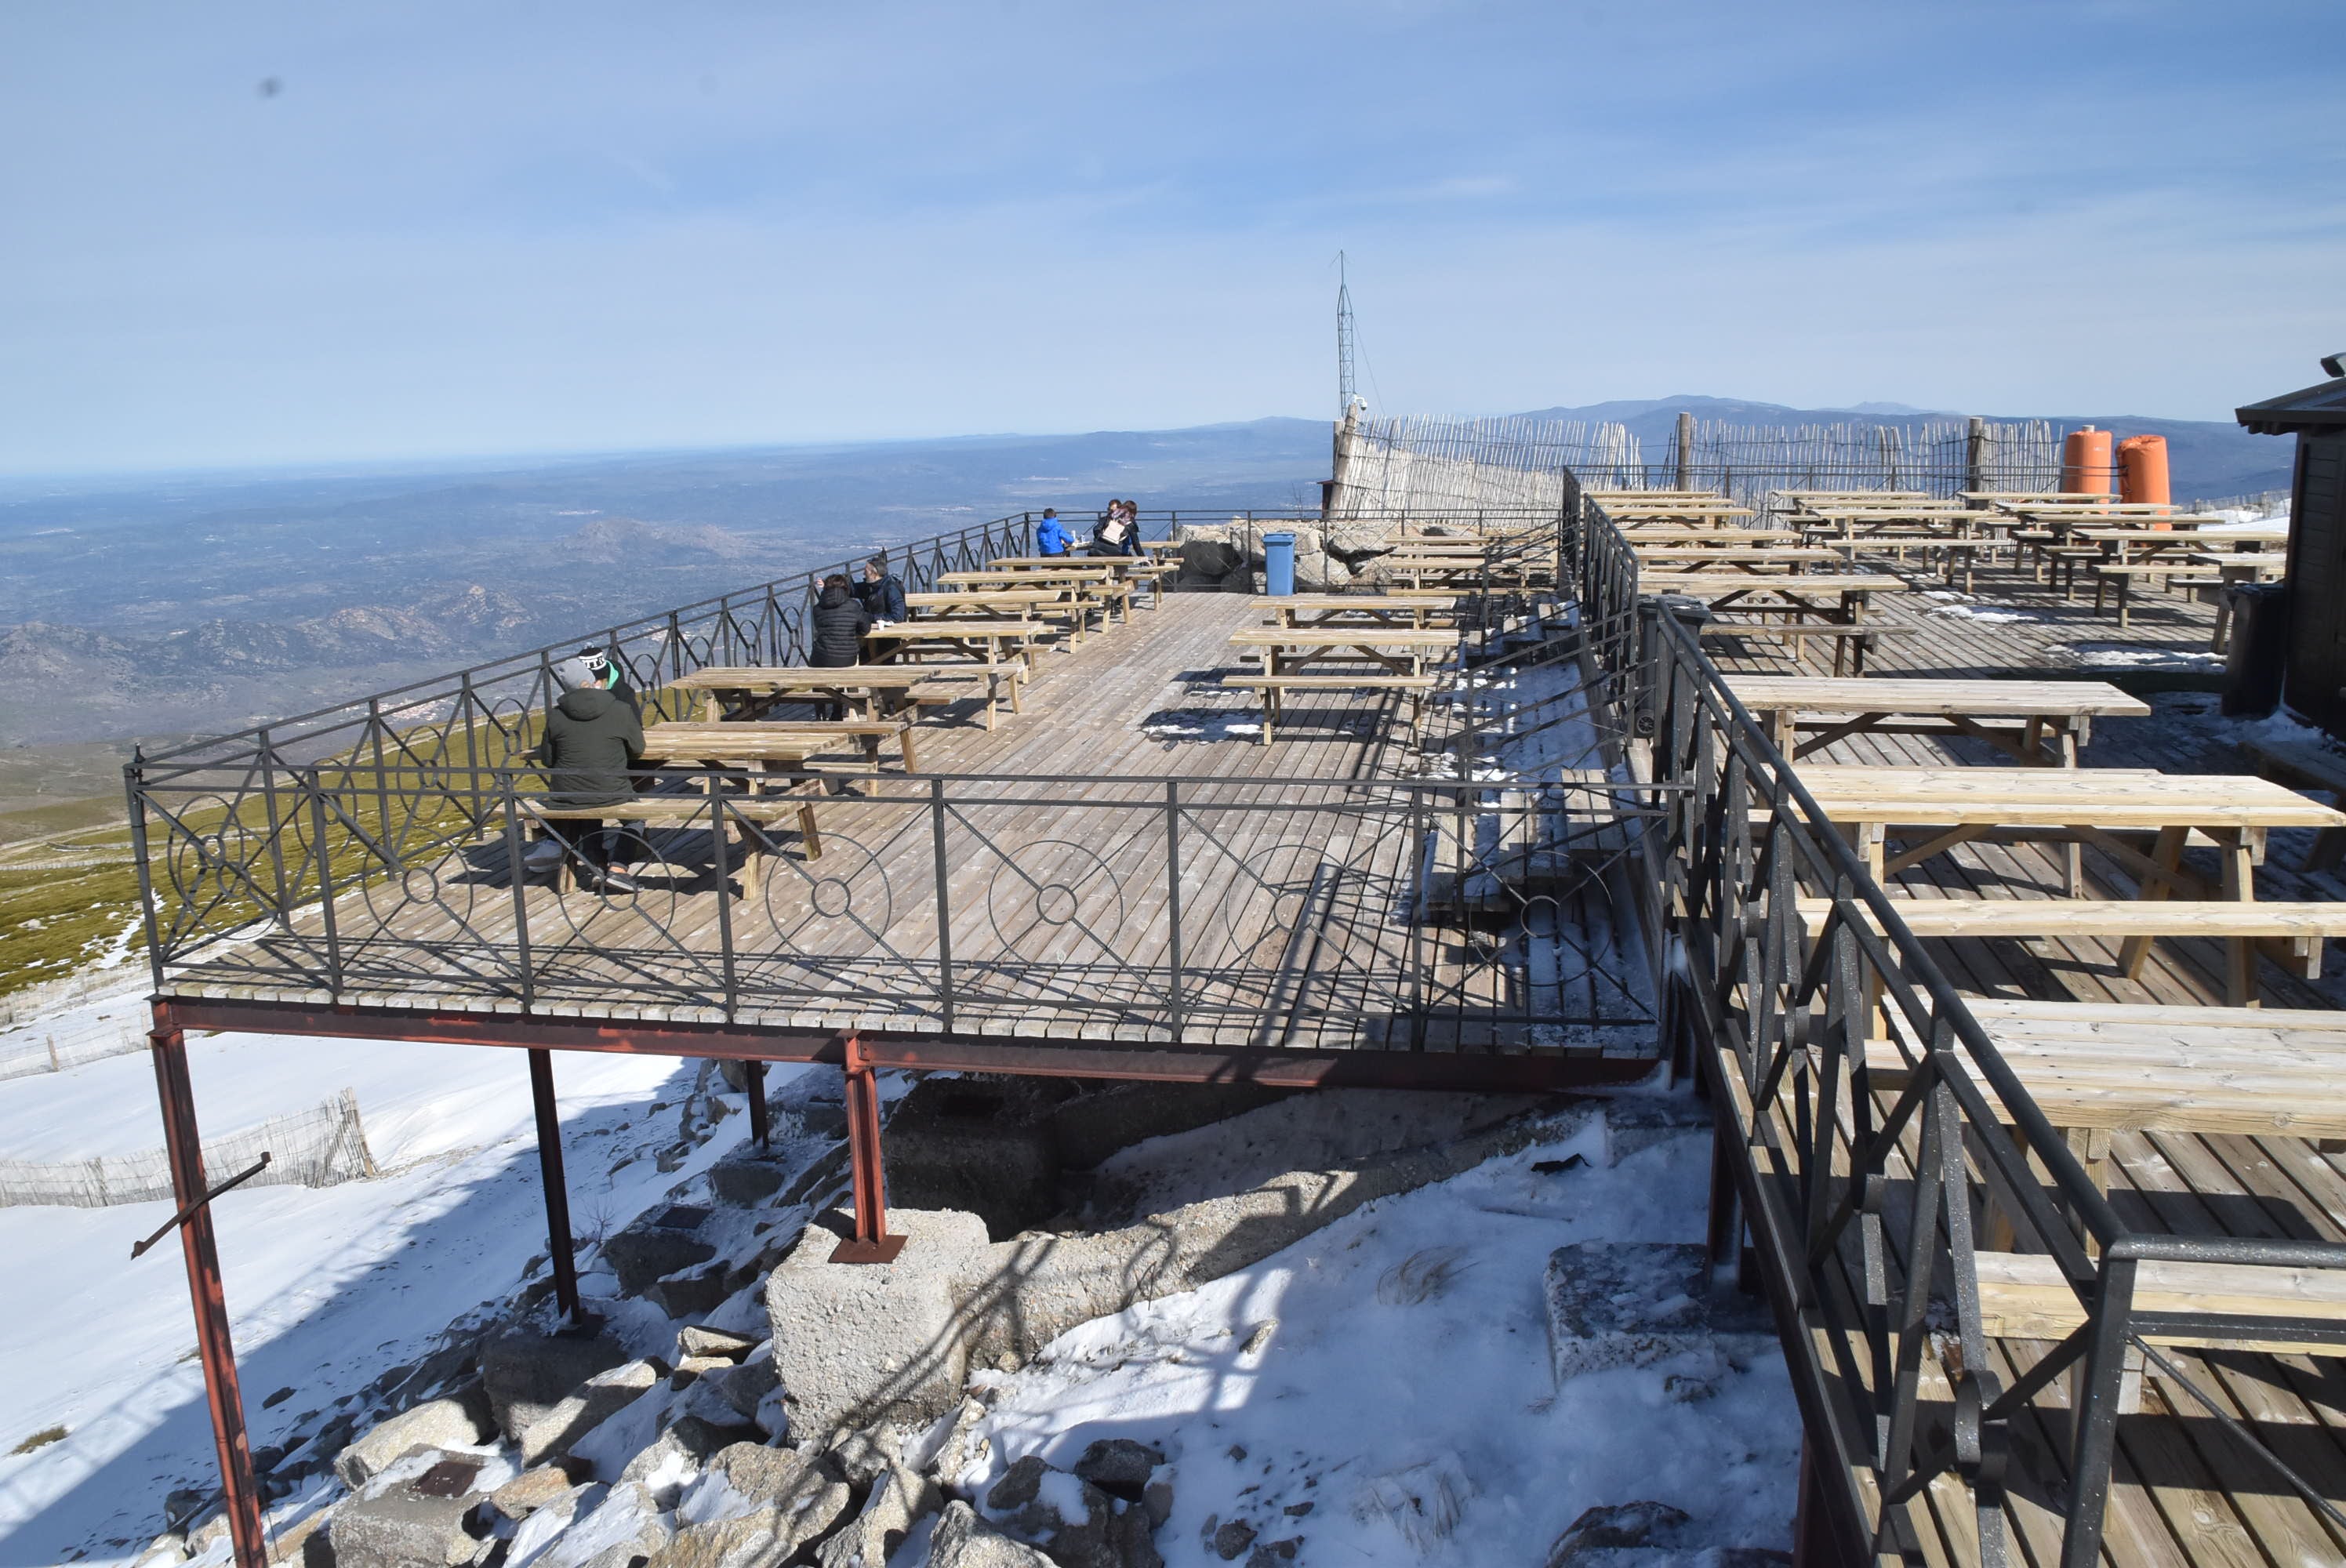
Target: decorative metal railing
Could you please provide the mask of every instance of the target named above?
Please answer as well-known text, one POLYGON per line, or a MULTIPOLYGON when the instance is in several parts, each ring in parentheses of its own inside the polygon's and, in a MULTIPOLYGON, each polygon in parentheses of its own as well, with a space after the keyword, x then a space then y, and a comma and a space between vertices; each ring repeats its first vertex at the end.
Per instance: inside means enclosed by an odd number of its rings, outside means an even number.
MULTIPOLYGON (((2346 1247, 2154 1233, 2118 1215, 1765 732, 1742 707, 1687 624, 1648 609, 1631 636, 1619 605, 1635 557, 1599 510, 1582 507, 1582 613, 1607 605, 1611 631, 1595 639, 1614 678, 1642 688, 1621 699, 1647 739, 1643 776, 1671 789, 1653 800, 1663 825, 1654 852, 1668 979, 1665 1033, 1690 1055, 1719 1111, 1721 1171, 1732 1176, 1732 1206, 1714 1208, 1713 1246, 1723 1261, 1743 1225, 1777 1309, 1811 1444, 1849 1539, 1918 1563, 1936 1514, 1966 1513, 1980 1562, 2098 1563, 2127 1361, 2147 1355, 2188 1392, 2193 1385, 2144 1337, 2161 1333, 2346 1343, 2337 1322, 2141 1311, 2133 1304, 2137 1270, 2154 1261, 2346 1268, 2346 1247), (1999 1364, 1985 1338, 1976 1258, 1984 1226, 1996 1231, 1994 1248, 2048 1257, 2081 1317, 2073 1333, 1999 1364), (2066 1375, 2073 1381, 2055 1454, 2014 1459, 2014 1425, 2066 1375), (1800 898, 1828 901, 1803 920, 1800 898), (2007 1384, 1998 1364, 2026 1369, 2007 1384)), ((2346 1519, 2277 1460, 2275 1473, 2342 1529, 2346 1519)), ((2242 1430, 2247 1452, 2272 1458, 2242 1430)))
MULTIPOLYGON (((558 891, 543 877, 515 876, 546 788, 528 760, 568 642, 336 708, 140 758, 128 772, 151 961, 159 991, 528 1011, 664 1014, 719 1022, 1074 1034, 1115 1040, 1509 1049, 1547 1045, 1650 1056, 1655 1027, 1650 945, 1628 911, 1620 869, 1646 806, 1601 776, 1311 779, 888 775, 862 780, 860 799, 818 799, 812 841, 780 788, 809 788, 811 776, 653 772, 606 835, 625 883, 558 891)), ((593 633, 619 656, 651 719, 686 717, 693 697, 665 684, 702 667, 800 663, 815 573, 593 633)), ((1030 547, 1032 517, 1022 514, 891 554, 911 587, 1030 547)), ((1245 529, 1274 519, 1220 511, 1185 516, 1245 529)))

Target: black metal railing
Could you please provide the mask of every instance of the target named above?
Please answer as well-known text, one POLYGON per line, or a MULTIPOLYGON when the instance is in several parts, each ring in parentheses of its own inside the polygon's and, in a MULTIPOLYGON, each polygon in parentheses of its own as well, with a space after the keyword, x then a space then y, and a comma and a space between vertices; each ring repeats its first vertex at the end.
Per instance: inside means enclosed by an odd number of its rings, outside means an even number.
MULTIPOLYGON (((1583 1044, 1650 1054, 1656 1021, 1649 942, 1621 914, 1619 863, 1644 805, 1598 779, 1309 779, 889 775, 863 780, 856 800, 777 795, 819 783, 811 775, 650 772, 600 840, 624 880, 597 890, 515 873, 547 801, 530 759, 568 641, 433 681, 138 759, 127 772, 156 984, 166 993, 302 994, 361 1003, 397 996, 462 1007, 646 1011, 719 1021, 792 1020, 949 1031, 1018 1027, 1140 1042, 1268 1040, 1449 1049, 1583 1044)), ((696 668, 801 663, 807 609, 821 574, 811 573, 590 634, 618 655, 651 719, 688 717, 699 697, 668 684, 696 668)), ((1030 548, 1035 514, 1019 514, 891 553, 911 587, 1030 548)), ((1271 514, 1143 514, 1144 532, 1211 519, 1225 530, 1267 527, 1271 514)))
MULTIPOLYGON (((1923 1495, 1951 1478, 1962 1487, 1983 1563, 2015 1562, 2005 1495, 2016 1481, 2013 1424, 2065 1374, 2072 1380, 2064 1447, 2024 1479, 2059 1523, 2058 1562, 2077 1568, 2098 1562, 2124 1379, 2160 1332, 2346 1342, 2337 1323, 2144 1312, 2133 1304, 2137 1270, 2156 1260, 2306 1268, 2346 1268, 2346 1246, 2149 1233, 2119 1216, 1788 762, 1740 704, 1689 626, 1667 614, 1624 616, 1620 590, 1635 581, 1635 555, 1597 507, 1581 508, 1583 615, 1606 605, 1602 649, 1629 727, 1647 737, 1640 776, 1670 789, 1652 800, 1662 825, 1653 853, 1667 980, 1665 1032, 1690 1056, 1718 1110, 1721 1162, 1779 1319, 1810 1437, 1847 1535, 1878 1553, 1916 1557, 1947 1501, 1923 1495), (1988 1350, 1976 1258, 1984 1225, 1998 1230, 1993 1250, 2040 1254, 2067 1288, 2076 1325, 2006 1385, 1988 1350)), ((1739 1226, 1715 1210, 1712 1242, 1723 1262, 1739 1226)))

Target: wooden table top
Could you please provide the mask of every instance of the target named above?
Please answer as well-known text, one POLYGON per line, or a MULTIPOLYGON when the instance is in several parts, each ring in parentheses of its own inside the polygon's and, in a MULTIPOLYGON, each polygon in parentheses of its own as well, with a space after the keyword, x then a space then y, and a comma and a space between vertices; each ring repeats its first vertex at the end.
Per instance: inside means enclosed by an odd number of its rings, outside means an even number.
POLYGON ((1232 644, 1289 647, 1382 646, 1411 647, 1449 647, 1458 643, 1457 634, 1444 629, 1359 626, 1340 627, 1245 627, 1231 634, 1232 644))
POLYGON ((1760 576, 1746 573, 1669 575, 1666 580, 1668 592, 1694 595, 1796 590, 1806 593, 1890 593, 1908 591, 1912 586, 1902 578, 1885 574, 1821 574, 1800 575, 1760 576))
POLYGON ((688 690, 739 691, 855 688, 898 688, 914 685, 930 677, 916 667, 861 665, 845 667, 710 667, 675 677, 664 683, 668 687, 688 690))
POLYGON ((1995 717, 2102 716, 2147 717, 2152 710, 2147 703, 2106 682, 2095 680, 2027 680, 1881 677, 1851 678, 1737 675, 1728 677, 1731 691, 1749 708, 1768 711, 1789 709, 1831 713, 1940 714, 1995 717))
POLYGON ((1091 574, 1111 574, 1126 564, 1145 564, 1137 557, 1094 558, 1096 557, 1052 556, 1005 557, 991 559, 987 564, 987 570, 1017 572, 1036 571, 1076 571, 1091 574))
POLYGON ((1008 618, 994 619, 944 619, 900 623, 873 627, 864 635, 869 638, 882 638, 903 642, 924 640, 948 641, 978 639, 1031 641, 1050 634, 1047 629, 1029 622, 1008 618))
MULTIPOLYGON (((2121 1130, 2171 1130, 2321 1137, 2346 1136, 2346 1013, 2323 1011, 1969 1000, 1967 1005, 2053 1125, 2121 1130)), ((1897 1059, 1886 1044, 1868 1052, 1887 1051, 1886 1069, 1897 1059)))
POLYGON ((1272 609, 1287 608, 1387 610, 1438 609, 1455 603, 1455 596, 1436 591, 1419 595, 1369 594, 1300 594, 1266 599, 1272 609))
POLYGON ((1763 546, 1749 548, 1732 545, 1678 548, 1636 546, 1640 561, 1664 565, 1692 564, 1708 561, 1731 562, 1762 562, 1778 561, 1793 564, 1823 561, 1839 562, 1845 559, 1841 551, 1819 546, 1763 546))
POLYGON ((1912 769, 1800 764, 1798 776, 1830 817, 1837 820, 1889 822, 1923 826, 2093 826, 2104 828, 2221 827, 2346 827, 2346 814, 2253 776, 2165 774, 2123 769, 2033 768, 1912 769))
POLYGON ((913 593, 906 596, 907 606, 922 608, 948 607, 955 608, 977 606, 1023 606, 1066 603, 1066 590, 1058 588, 1023 588, 1014 589, 913 593))
POLYGON ((644 759, 734 760, 799 760, 853 737, 836 732, 818 734, 802 726, 753 722, 703 722, 681 721, 658 724, 646 731, 644 759))

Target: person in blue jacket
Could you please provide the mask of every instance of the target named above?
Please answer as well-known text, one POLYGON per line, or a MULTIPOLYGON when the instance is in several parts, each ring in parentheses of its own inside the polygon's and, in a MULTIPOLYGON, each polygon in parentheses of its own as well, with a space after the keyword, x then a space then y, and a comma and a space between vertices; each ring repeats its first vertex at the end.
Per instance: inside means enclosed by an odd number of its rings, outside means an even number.
POLYGON ((1060 521, 1055 508, 1046 508, 1035 536, 1035 548, 1039 555, 1054 556, 1066 555, 1076 542, 1076 537, 1066 530, 1060 521))

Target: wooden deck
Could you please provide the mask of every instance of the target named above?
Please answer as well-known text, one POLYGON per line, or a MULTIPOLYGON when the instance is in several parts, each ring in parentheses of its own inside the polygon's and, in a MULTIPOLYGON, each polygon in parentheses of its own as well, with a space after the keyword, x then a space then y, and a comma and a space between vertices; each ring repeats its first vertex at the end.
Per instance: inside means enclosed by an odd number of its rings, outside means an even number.
MULTIPOLYGON (((2213 606, 2154 590, 2137 598, 2124 633, 2112 615, 2094 616, 2089 589, 2076 603, 2009 568, 1981 568, 1973 599, 1887 596, 1874 615, 1917 628, 1912 636, 1885 638, 1868 669, 1887 677, 2095 676, 2129 680, 2153 705, 2151 717, 2096 718, 2083 765, 2199 772, 2250 772, 2210 693, 2150 688, 2209 669, 2213 606)), ((2116 1568, 2286 1568, 2346 1563, 2346 1536, 2193 1399, 2151 1369, 2139 1414, 2121 1418, 2103 1560, 2116 1568)), ((2118 1133, 2113 1140, 2110 1196, 2127 1221, 2148 1230, 2346 1242, 2346 1156, 2293 1137, 2118 1133)), ((2117 941, 1935 939, 1928 946, 1959 990, 1981 997, 2211 1005, 2223 1003, 2224 952, 2217 941, 2157 942, 2137 981, 2116 972, 2117 941)), ((2346 1359, 2168 1349, 2178 1369, 2335 1505, 2346 1509, 2346 1359)), ((2065 1382, 2057 1382, 2014 1421, 2007 1513, 2017 1562, 2045 1565, 2057 1559, 2066 1431, 2065 1382)), ((1890 879, 1893 894, 1966 900, 2049 896, 2060 891, 2060 861, 2042 846, 1968 844, 1890 879)), ((1899 766, 2009 762, 1977 741, 1872 735, 1835 742, 1812 760, 1899 766)), ((2255 877, 2259 900, 2336 901, 2346 897, 2346 881, 2300 871, 2310 831, 2282 830, 2255 877)), ((1923 1541, 1925 1562, 1979 1562, 1970 1497, 1944 1476, 1929 1492, 1937 1534, 1923 1541)), ((2261 1001, 2266 1007, 2346 1008, 2346 963, 2331 954, 2319 982, 2304 982, 2260 960, 2261 1001)), ((1706 640, 1705 647, 1729 672, 1793 673, 1796 667, 1766 644, 1706 640)), ((2088 896, 2133 897, 2133 879, 2089 848, 2084 855, 2088 896)), ((2044 1343, 1992 1340, 1997 1372, 2007 1388, 2048 1350, 2044 1343)), ((1916 555, 1903 565, 1861 550, 1861 562, 1946 592, 1916 555)), ((2213 871, 2212 850, 2193 850, 2186 861, 2213 871)), ((1933 1394, 1943 1409, 1952 1395, 1941 1378, 1933 1394)), ((1938 1374, 1926 1359, 1926 1393, 1938 1374)))
POLYGON ((1643 962, 1596 876, 1559 893, 1554 912, 1530 928, 1427 910, 1423 881, 1442 797, 1394 787, 1416 768, 1405 704, 1362 691, 1298 694, 1266 746, 1255 701, 1219 684, 1243 669, 1230 635, 1270 618, 1264 601, 1235 596, 1171 596, 1071 651, 1046 650, 1018 714, 987 732, 959 702, 917 728, 923 778, 853 776, 854 796, 815 799, 820 856, 788 825, 754 890, 740 875, 741 838, 732 835, 725 895, 706 829, 646 828, 627 860, 636 894, 513 887, 503 835, 449 845, 333 901, 332 938, 315 907, 283 931, 205 948, 168 974, 172 995, 710 1023, 769 1027, 893 1030, 1146 1043, 1499 1050, 1647 1055, 1656 1049, 1643 962))

